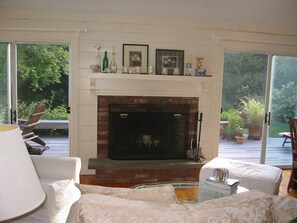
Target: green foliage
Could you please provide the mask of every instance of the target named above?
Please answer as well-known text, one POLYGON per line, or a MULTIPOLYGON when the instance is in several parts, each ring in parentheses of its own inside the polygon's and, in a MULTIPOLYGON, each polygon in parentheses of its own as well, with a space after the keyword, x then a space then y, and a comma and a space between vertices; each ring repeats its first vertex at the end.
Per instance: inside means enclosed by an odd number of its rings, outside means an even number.
POLYGON ((234 137, 237 132, 238 128, 243 128, 244 124, 244 120, 243 119, 240 115, 238 111, 239 110, 232 109, 230 109, 227 111, 222 112, 221 116, 221 120, 223 118, 228 121, 228 125, 227 126, 225 130, 224 128, 224 134, 228 137, 234 138, 234 137))
POLYGON ((8 101, 7 96, 7 43, 0 43, 0 120, 6 122, 8 121, 8 110, 7 105, 8 101))
POLYGON ((241 137, 243 136, 243 128, 238 125, 237 124, 235 131, 235 135, 241 137))
POLYGON ((276 121, 274 121, 272 120, 268 130, 268 137, 271 138, 280 138, 283 136, 279 136, 279 133, 282 132, 287 132, 291 131, 289 129, 289 124, 287 123, 283 123, 276 121))
POLYGON ((239 108, 240 104, 240 99, 246 97, 264 97, 265 93, 265 88, 267 68, 267 63, 268 57, 265 55, 246 53, 226 52, 224 56, 224 70, 222 108, 223 106, 223 110, 227 110, 230 108, 239 108))
POLYGON ((18 118, 27 120, 32 113, 35 108, 40 104, 47 104, 45 112, 41 118, 41 119, 58 120, 68 120, 67 107, 66 105, 62 105, 54 107, 51 105, 50 101, 46 100, 43 100, 39 102, 32 102, 29 104, 28 104, 24 102, 19 102, 18 105, 18 118))
POLYGON ((229 121, 227 128, 228 129, 232 131, 233 132, 235 132, 238 127, 242 128, 244 125, 244 121, 242 117, 237 113, 238 114, 234 113, 230 113, 228 117, 228 121, 229 121))
POLYGON ((239 112, 235 109, 231 108, 231 109, 226 110, 228 111, 223 111, 221 115, 221 120, 224 121, 228 121, 228 119, 229 115, 236 114, 239 112))
POLYGON ((35 44, 18 44, 18 96, 19 100, 28 104, 34 101, 40 101, 45 98, 50 99, 52 105, 56 106, 67 103, 68 99, 68 80, 69 68, 68 69, 69 60, 68 45, 35 44))
POLYGON ((285 85, 281 85, 283 86, 279 89, 274 89, 272 93, 273 97, 272 98, 272 108, 271 106, 273 117, 274 119, 281 122, 288 122, 291 116, 292 117, 296 115, 297 107, 297 86, 294 81, 290 81, 285 85))
POLYGON ((68 107, 64 105, 60 105, 52 109, 48 109, 45 113, 43 117, 43 119, 56 120, 68 120, 67 108, 68 107))
POLYGON ((264 117, 264 102, 261 101, 253 98, 246 98, 245 100, 241 100, 242 104, 242 108, 245 115, 246 115, 246 120, 245 118, 246 125, 261 125, 263 121, 264 117))

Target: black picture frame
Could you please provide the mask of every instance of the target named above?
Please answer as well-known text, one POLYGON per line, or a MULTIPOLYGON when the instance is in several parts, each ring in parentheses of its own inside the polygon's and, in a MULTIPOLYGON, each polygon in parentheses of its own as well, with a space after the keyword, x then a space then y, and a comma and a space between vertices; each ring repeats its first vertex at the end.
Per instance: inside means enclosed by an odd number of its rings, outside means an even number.
POLYGON ((156 64, 155 62, 156 70, 156 74, 164 74, 163 69, 165 68, 166 72, 165 73, 169 75, 184 75, 184 50, 161 49, 156 49, 156 64))
POLYGON ((148 57, 149 45, 137 44, 123 44, 123 59, 122 63, 123 67, 127 67, 127 68, 131 69, 132 66, 134 68, 139 67, 140 69, 140 73, 143 74, 147 74, 148 72, 148 61, 149 61, 148 57))

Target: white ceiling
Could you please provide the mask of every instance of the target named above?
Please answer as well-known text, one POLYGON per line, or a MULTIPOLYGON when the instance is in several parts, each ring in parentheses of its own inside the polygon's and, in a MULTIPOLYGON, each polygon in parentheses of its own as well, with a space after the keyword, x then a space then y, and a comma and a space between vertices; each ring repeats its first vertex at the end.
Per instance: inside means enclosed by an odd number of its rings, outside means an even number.
POLYGON ((297 0, 0 0, 0 8, 34 9, 51 10, 91 12, 125 13, 134 14, 155 15, 189 17, 206 20, 252 23, 277 24, 277 25, 284 24, 297 27, 297 0))

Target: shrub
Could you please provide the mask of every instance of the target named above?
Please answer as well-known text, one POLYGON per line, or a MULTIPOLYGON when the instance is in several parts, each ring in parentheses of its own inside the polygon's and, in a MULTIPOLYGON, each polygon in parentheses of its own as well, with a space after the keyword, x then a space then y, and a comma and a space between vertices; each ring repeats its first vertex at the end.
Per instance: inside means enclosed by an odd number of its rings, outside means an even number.
POLYGON ((246 116, 245 121, 247 126, 252 124, 253 125, 261 125, 263 121, 264 117, 264 104, 262 101, 252 98, 248 98, 244 100, 241 100, 242 104, 242 108, 245 115, 246 116))
POLYGON ((224 137, 231 138, 229 139, 234 139, 234 138, 236 131, 239 127, 242 128, 243 128, 244 124, 244 120, 243 119, 240 115, 237 109, 230 109, 227 111, 222 112, 221 117, 222 120, 226 120, 228 121, 228 125, 227 126, 224 130, 224 137))
POLYGON ((29 104, 28 104, 24 102, 19 102, 18 105, 18 118, 21 119, 28 119, 29 117, 32 113, 35 108, 40 104, 42 104, 42 103, 47 105, 45 112, 41 118, 41 119, 58 120, 68 120, 67 107, 66 105, 61 105, 54 108, 52 108, 50 102, 49 104, 47 100, 41 100, 43 101, 36 102, 32 102, 29 104))
POLYGON ((296 115, 297 103, 297 90, 296 85, 293 81, 289 81, 286 85, 282 85, 281 89, 274 89, 273 91, 272 104, 272 112, 274 120, 281 122, 287 123, 290 118, 296 115))

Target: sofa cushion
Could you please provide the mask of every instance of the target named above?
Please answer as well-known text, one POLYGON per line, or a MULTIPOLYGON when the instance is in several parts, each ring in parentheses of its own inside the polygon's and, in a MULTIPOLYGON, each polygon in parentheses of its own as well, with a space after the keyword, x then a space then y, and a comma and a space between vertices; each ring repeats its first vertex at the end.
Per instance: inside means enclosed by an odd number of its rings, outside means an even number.
POLYGON ((149 188, 135 189, 126 188, 108 187, 93 185, 80 184, 76 184, 76 185, 80 190, 82 195, 83 194, 96 194, 107 195, 134 200, 153 201, 165 203, 170 203, 175 201, 175 189, 173 186, 169 185, 164 186, 160 187, 149 188))
MULTIPOLYGON (((281 223, 285 223, 289 222, 293 219, 297 218, 297 199, 293 197, 283 196, 274 196, 273 200, 275 209, 274 212, 274 216, 275 222, 281 223)), ((297 222, 297 219, 296 221, 293 222, 297 222)))
POLYGON ((222 198, 196 204, 191 204, 183 205, 175 203, 169 204, 149 201, 130 200, 111 196, 96 194, 86 194, 82 195, 80 200, 75 203, 71 209, 67 222, 75 223, 76 222, 111 222, 115 223, 120 222, 143 222, 141 223, 150 222, 185 222, 189 223, 210 222, 235 222, 246 223, 244 222, 262 223, 273 222, 273 197, 260 192, 249 191, 240 196, 234 195, 226 198, 222 198))

